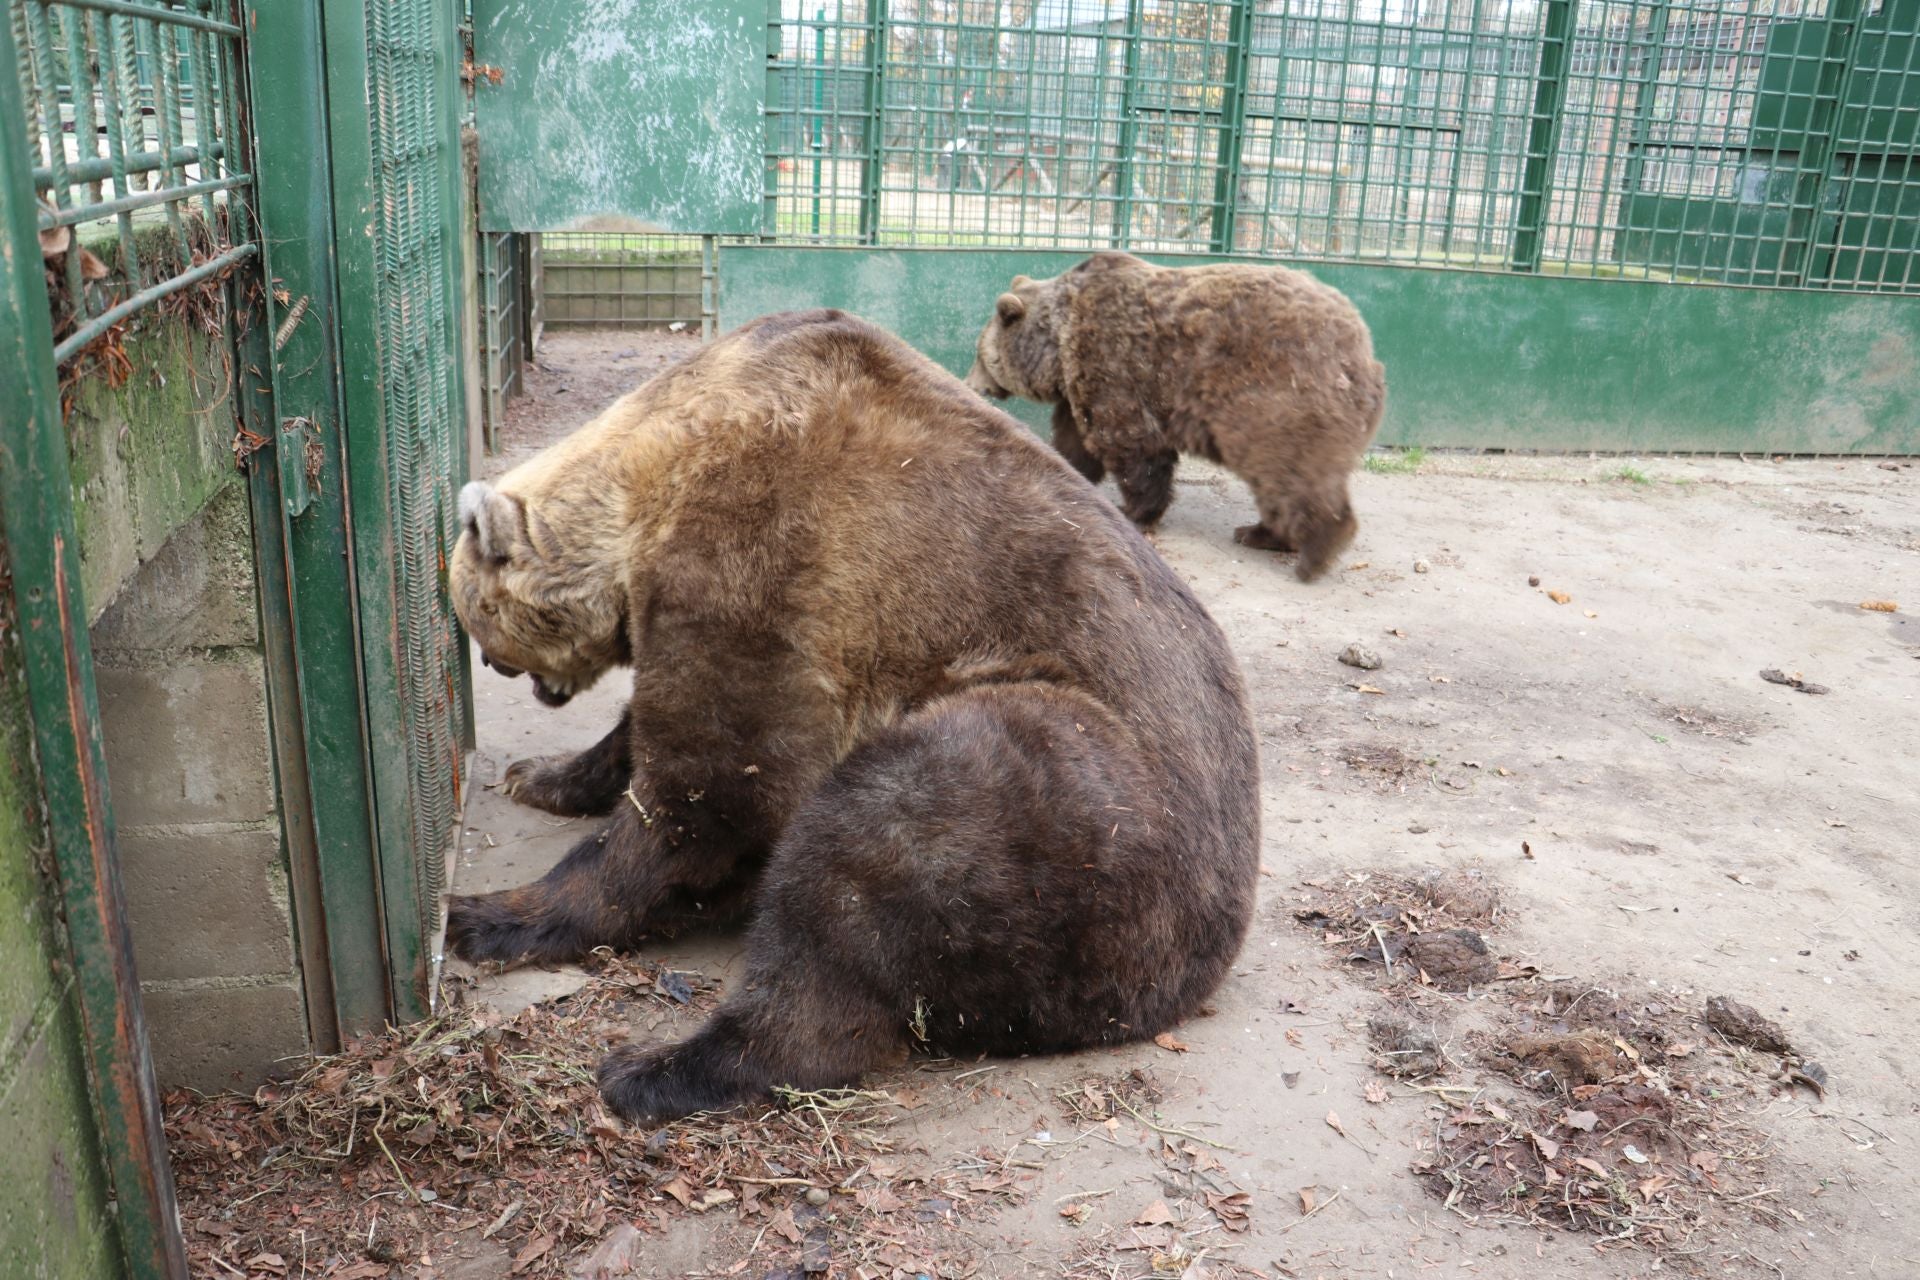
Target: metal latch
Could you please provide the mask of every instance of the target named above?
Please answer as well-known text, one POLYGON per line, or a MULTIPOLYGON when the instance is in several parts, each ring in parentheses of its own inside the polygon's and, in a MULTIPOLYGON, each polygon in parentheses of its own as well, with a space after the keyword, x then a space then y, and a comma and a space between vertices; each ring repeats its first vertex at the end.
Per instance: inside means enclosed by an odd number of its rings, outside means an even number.
POLYGON ((303 417, 282 419, 275 453, 279 472, 280 484, 287 515, 296 518, 309 508, 319 478, 318 474, 322 453, 311 419, 303 417))

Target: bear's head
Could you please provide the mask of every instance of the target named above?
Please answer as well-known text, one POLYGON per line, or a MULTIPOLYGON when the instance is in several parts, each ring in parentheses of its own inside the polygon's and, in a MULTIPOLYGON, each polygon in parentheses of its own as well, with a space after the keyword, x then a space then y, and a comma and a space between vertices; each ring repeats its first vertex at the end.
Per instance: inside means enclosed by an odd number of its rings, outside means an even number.
POLYGON ((1058 286, 1055 280, 1035 281, 1023 275, 1014 277, 1008 291, 998 297, 993 315, 978 337, 975 360, 965 380, 969 387, 985 396, 1001 400, 1013 395, 1040 402, 1055 402, 1064 395, 1060 347, 1058 286))
POLYGON ((621 597, 607 564, 587 546, 570 545, 562 528, 538 514, 523 497, 475 480, 459 494, 460 535, 450 563, 449 586, 456 615, 479 649, 483 663, 507 677, 530 674, 538 700, 558 708, 594 683, 608 668, 631 661, 621 597))

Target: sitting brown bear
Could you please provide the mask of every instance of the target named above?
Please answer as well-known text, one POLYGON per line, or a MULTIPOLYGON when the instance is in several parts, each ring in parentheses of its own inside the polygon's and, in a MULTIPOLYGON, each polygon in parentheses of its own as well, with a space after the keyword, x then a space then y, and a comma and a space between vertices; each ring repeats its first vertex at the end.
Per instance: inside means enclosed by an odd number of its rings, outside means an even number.
POLYGON ((1016 423, 879 328, 832 310, 767 316, 716 342, 495 483, 467 486, 450 573, 454 607, 492 668, 531 675, 541 700, 557 705, 617 664, 634 669, 634 697, 614 734, 573 761, 515 768, 517 797, 557 811, 614 815, 533 885, 449 902, 448 948, 471 961, 566 961, 701 920, 751 913, 747 978, 694 1038, 667 1048, 616 1050, 600 1072, 606 1100, 625 1117, 661 1119, 744 1101, 778 1086, 842 1086, 921 1041, 952 1054, 1047 1052, 1153 1036, 1193 1012, 1224 977, 1250 923, 1259 841, 1257 754, 1240 676, 1221 633, 1178 576, 1110 505, 1016 423))
POLYGON ((1235 541, 1257 549, 1299 552, 1297 575, 1308 582, 1323 573, 1358 531, 1348 498, 1347 478, 1377 431, 1385 405, 1384 369, 1374 358, 1369 330, 1346 296, 1297 270, 1247 264, 1159 268, 1125 253, 1100 253, 1050 281, 1017 276, 979 337, 968 386, 995 399, 1013 395, 1054 404, 1053 441, 1061 455, 1096 485, 1111 470, 1117 481, 1126 515, 1144 528, 1155 524, 1170 503, 1176 455, 1183 450, 1223 464, 1251 485, 1261 520, 1236 530, 1235 541))

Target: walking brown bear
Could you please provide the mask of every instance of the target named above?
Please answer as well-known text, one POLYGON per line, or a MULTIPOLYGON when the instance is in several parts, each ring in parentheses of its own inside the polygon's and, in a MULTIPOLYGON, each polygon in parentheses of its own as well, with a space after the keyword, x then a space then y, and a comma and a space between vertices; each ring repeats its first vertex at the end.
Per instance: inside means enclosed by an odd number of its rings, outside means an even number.
POLYGON ((531 674, 540 700, 557 705, 618 664, 633 668, 634 697, 615 732, 573 760, 515 766, 516 798, 560 813, 611 812, 611 819, 533 885, 449 902, 447 945, 469 961, 563 961, 703 920, 751 914, 746 978, 694 1038, 665 1048, 617 1050, 601 1067, 603 1095, 625 1117, 658 1120, 748 1100, 776 1086, 839 1087, 912 1047, 914 1035, 949 1053, 1044 1053, 1156 1035, 1192 1013, 1225 976, 1250 922, 1259 841, 1257 759, 1241 678, 1221 633, 1184 584, 1113 508, 1022 427, 879 328, 833 310, 763 317, 655 378, 574 434, 499 479, 464 489, 450 585, 460 620, 496 671, 531 674))
POLYGON ((1348 477, 1376 433, 1386 404, 1384 370, 1374 358, 1369 330, 1347 297, 1303 272, 1251 263, 1160 268, 1124 253, 1108 251, 1048 281, 1016 276, 980 335, 967 385, 995 399, 1013 395, 1053 405, 1053 441, 1060 454, 1094 484, 1113 473, 1128 517, 1144 528, 1156 524, 1170 503, 1177 454, 1185 451, 1224 464, 1252 488, 1260 520, 1235 531, 1235 541, 1256 549, 1299 553, 1295 572, 1307 582, 1321 575, 1358 532, 1348 495, 1348 477))

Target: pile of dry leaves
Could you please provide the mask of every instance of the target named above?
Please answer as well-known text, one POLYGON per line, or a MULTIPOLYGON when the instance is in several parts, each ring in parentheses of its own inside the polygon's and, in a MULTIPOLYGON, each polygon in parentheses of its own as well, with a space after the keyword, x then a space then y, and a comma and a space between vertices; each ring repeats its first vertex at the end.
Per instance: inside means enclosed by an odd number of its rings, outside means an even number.
POLYGON ((508 1017, 457 1000, 427 1024, 364 1039, 251 1096, 173 1094, 165 1116, 186 1234, 196 1276, 380 1280, 437 1277, 460 1248, 486 1238, 511 1253, 513 1275, 552 1276, 591 1257, 611 1269, 677 1218, 725 1209, 740 1240, 735 1272, 824 1271, 876 1280, 881 1277, 958 1274, 941 1253, 958 1217, 1017 1197, 1015 1177, 984 1158, 929 1171, 895 1148, 887 1129, 919 1101, 906 1091, 789 1094, 776 1106, 702 1118, 650 1132, 626 1128, 604 1111, 593 1083, 595 1062, 650 1008, 696 1011, 710 998, 697 979, 602 955, 591 981, 576 993, 508 1017))
MULTIPOLYGON (((1431 1101, 1431 1127, 1413 1167, 1450 1210, 1598 1234, 1601 1247, 1647 1246, 1679 1266, 1706 1255, 1743 1220, 1799 1217, 1766 1183, 1770 1142, 1748 1123, 1749 1113, 1779 1088, 1825 1089, 1825 1071, 1796 1055, 1785 1033, 1747 1006, 1719 997, 1696 1005, 1675 995, 1640 998, 1503 959, 1486 934, 1506 916, 1499 890, 1477 871, 1407 875, 1358 871, 1333 882, 1311 881, 1293 919, 1316 934, 1332 959, 1386 997, 1367 1025, 1375 1070, 1431 1101), (1473 1082, 1454 1083, 1471 1065, 1485 1069, 1473 1082)), ((1369 1089, 1370 1101, 1391 1096, 1385 1086, 1369 1089)))

